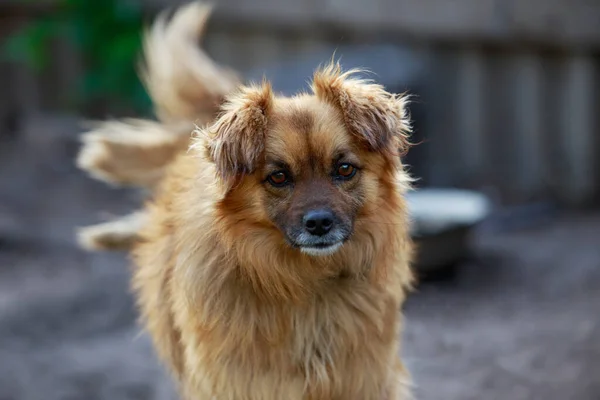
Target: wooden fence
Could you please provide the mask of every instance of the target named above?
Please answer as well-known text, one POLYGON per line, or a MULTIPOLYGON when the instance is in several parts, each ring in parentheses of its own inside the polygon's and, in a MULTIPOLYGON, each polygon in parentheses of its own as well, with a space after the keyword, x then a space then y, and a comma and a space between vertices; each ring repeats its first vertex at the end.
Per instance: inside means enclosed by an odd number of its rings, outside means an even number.
MULTIPOLYGON (((343 0, 220 0, 209 26, 206 42, 207 49, 218 61, 243 71, 341 44, 390 42, 409 47, 429 60, 427 92, 421 96, 427 108, 426 147, 429 161, 423 173, 428 183, 443 186, 491 188, 505 201, 525 202, 534 200, 555 199, 573 205, 591 204, 598 198, 600 183, 600 2, 581 0, 524 1, 492 0, 379 0, 373 1, 343 0)), ((69 86, 80 69, 77 56, 67 45, 57 43, 54 65, 40 78, 19 66, 0 63, 0 122, 14 113, 27 114, 56 108, 57 96, 69 86)), ((25 19, 33 17, 34 10, 11 1, 0 0, 0 38, 25 19)), ((150 8, 156 9, 179 3, 163 0, 145 0, 150 8)))

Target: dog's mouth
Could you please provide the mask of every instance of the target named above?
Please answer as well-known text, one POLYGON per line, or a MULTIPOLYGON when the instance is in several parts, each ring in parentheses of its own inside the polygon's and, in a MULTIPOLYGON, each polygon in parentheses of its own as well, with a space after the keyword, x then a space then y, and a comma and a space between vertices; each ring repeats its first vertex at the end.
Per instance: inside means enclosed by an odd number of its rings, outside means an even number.
MULTIPOLYGON (((300 240, 290 241, 290 244, 295 248, 299 249, 302 253, 313 256, 325 256, 333 254, 341 248, 348 239, 348 236, 340 236, 338 237, 329 238, 329 240, 324 239, 318 240, 311 239, 307 240, 300 240)), ((298 239, 304 239, 303 237, 298 239)))
POLYGON ((299 246, 299 249, 305 254, 312 256, 324 256, 333 254, 341 248, 344 242, 339 240, 338 242, 328 243, 321 243, 309 245, 299 246))
POLYGON ((287 240, 290 245, 305 254, 312 256, 325 256, 333 254, 339 250, 349 238, 351 235, 344 230, 338 229, 320 237, 308 234, 305 231, 295 235, 288 235, 287 240))

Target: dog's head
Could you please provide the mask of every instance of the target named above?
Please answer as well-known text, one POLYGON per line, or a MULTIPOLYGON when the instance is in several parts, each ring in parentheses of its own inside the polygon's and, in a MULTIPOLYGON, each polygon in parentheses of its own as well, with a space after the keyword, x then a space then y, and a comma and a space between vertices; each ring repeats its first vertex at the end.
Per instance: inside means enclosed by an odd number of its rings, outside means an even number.
POLYGON ((225 193, 222 204, 227 214, 241 226, 247 224, 275 232, 282 242, 312 256, 333 254, 354 235, 361 219, 366 215, 378 212, 378 208, 401 168, 399 152, 407 147, 407 133, 409 129, 406 113, 406 98, 388 93, 381 86, 353 77, 352 72, 342 73, 338 65, 332 64, 316 72, 311 87, 313 93, 287 98, 274 96, 268 83, 245 88, 230 97, 223 107, 223 113, 208 130, 207 156, 214 163, 225 193))

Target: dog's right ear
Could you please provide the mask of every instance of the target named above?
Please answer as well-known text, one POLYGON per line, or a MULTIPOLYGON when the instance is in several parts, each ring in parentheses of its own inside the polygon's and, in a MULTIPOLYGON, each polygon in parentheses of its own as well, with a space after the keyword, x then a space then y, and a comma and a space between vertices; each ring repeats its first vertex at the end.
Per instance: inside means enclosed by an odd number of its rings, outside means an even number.
POLYGON ((226 189, 233 187, 244 175, 254 172, 264 152, 266 135, 269 115, 273 106, 273 93, 269 82, 264 81, 261 85, 243 87, 236 93, 229 96, 221 108, 221 113, 217 120, 203 131, 206 140, 205 147, 208 158, 215 164, 216 170, 226 189))
POLYGON ((397 149, 403 152, 409 147, 408 135, 411 129, 407 109, 408 97, 404 95, 398 95, 387 92, 381 85, 356 77, 359 70, 342 71, 340 64, 332 62, 316 71, 311 86, 314 93, 317 97, 337 108, 340 112, 349 131, 373 151, 382 151, 386 149, 397 149))

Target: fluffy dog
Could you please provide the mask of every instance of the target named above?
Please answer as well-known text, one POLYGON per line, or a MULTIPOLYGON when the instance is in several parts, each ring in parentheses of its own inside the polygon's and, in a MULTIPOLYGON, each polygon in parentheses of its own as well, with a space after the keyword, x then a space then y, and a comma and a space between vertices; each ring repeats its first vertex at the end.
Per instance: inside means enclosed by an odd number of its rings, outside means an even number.
POLYGON ((403 195, 410 181, 398 154, 407 147, 409 127, 405 97, 388 93, 377 84, 357 78, 353 71, 345 72, 333 62, 317 70, 311 83, 311 92, 289 98, 275 95, 268 83, 242 86, 228 94, 215 121, 195 131, 188 151, 179 151, 161 173, 142 217, 135 222, 136 241, 131 242, 134 266, 133 287, 145 326, 151 335, 158 353, 173 373, 184 398, 198 400, 401 400, 409 398, 409 377, 400 360, 401 306, 411 282, 410 262, 412 250, 403 195))
POLYGON ((134 285, 145 322, 162 357, 168 362, 183 386, 183 393, 191 399, 406 399, 406 377, 397 355, 401 304, 410 278, 409 263, 411 251, 403 193, 407 180, 396 150, 404 145, 406 128, 404 98, 390 95, 377 85, 358 80, 332 64, 316 73, 312 86, 313 93, 287 98, 274 96, 268 84, 245 88, 229 96, 216 123, 198 131, 189 153, 181 155, 170 168, 149 209, 149 218, 134 249, 135 272, 134 285))

